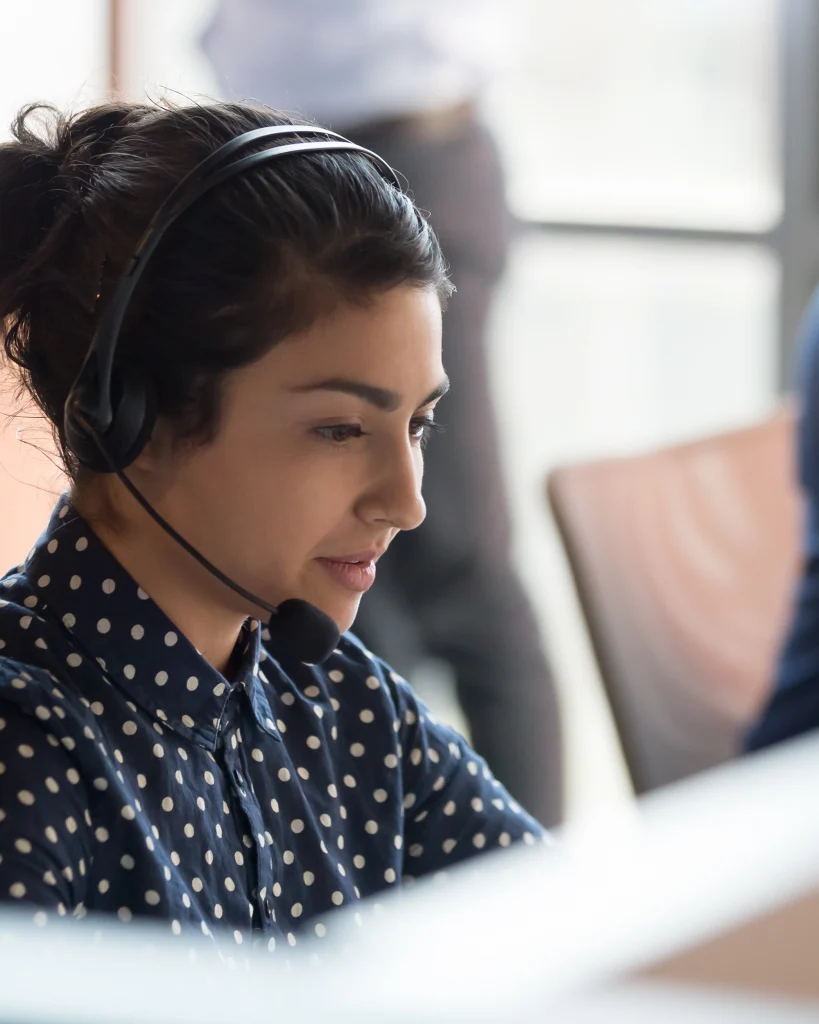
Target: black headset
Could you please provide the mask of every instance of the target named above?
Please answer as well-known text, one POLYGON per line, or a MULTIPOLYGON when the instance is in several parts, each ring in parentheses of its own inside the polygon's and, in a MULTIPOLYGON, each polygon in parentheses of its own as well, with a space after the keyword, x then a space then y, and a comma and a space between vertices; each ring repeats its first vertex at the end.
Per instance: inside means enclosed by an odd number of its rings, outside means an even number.
POLYGON ((250 601, 271 613, 269 628, 274 649, 308 663, 324 661, 338 644, 339 632, 332 619, 316 607, 301 599, 290 599, 275 607, 248 591, 217 568, 172 527, 150 504, 123 471, 133 463, 150 439, 156 421, 157 397, 155 381, 132 367, 114 365, 118 342, 127 308, 151 255, 174 222, 205 193, 233 176, 277 158, 311 152, 344 151, 358 152, 370 158, 388 183, 403 191, 396 171, 377 154, 325 128, 297 124, 266 127, 246 132, 217 148, 177 184, 153 216, 129 260, 101 316, 83 365, 67 396, 64 409, 64 435, 68 447, 81 465, 100 473, 115 473, 127 490, 168 535, 221 582, 250 601), (281 136, 313 136, 319 140, 282 143, 241 156, 241 152, 266 139, 281 136))

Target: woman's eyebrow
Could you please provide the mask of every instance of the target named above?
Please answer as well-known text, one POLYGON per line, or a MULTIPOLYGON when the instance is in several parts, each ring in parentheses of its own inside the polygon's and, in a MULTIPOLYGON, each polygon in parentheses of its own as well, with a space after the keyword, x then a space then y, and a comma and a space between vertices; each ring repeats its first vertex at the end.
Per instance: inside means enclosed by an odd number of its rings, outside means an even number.
MULTIPOLYGON (((348 394, 368 402, 380 410, 389 412, 397 410, 402 404, 402 396, 394 390, 383 388, 361 381, 344 378, 330 378, 313 384, 289 388, 294 393, 307 393, 315 391, 328 391, 348 394)), ((450 381, 446 376, 439 385, 419 404, 418 409, 440 398, 447 393, 450 387, 450 381)))

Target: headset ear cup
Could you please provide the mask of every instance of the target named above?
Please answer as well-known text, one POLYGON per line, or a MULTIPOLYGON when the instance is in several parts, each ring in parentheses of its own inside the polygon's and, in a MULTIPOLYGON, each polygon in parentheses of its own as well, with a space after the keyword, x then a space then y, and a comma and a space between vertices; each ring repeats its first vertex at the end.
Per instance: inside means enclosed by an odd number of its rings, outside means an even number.
MULTIPOLYGON (((156 422, 157 408, 156 390, 152 380, 143 374, 128 368, 122 367, 115 371, 111 389, 114 399, 112 424, 102 440, 110 458, 117 470, 124 470, 138 457, 150 439, 156 422)), ((113 471, 109 464, 104 471, 113 471)))
POLYGON ((67 445, 83 466, 101 474, 124 470, 136 459, 150 439, 156 421, 157 409, 156 390, 152 380, 132 369, 116 368, 112 380, 112 421, 110 427, 97 440, 93 432, 93 417, 84 415, 83 410, 94 407, 95 403, 79 389, 67 402, 64 426, 67 445))

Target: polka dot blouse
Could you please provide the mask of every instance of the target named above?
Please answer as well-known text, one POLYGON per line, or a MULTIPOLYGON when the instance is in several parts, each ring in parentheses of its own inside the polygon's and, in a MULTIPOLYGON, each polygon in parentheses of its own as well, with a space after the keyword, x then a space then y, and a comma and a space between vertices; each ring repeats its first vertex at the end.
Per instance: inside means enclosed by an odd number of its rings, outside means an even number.
POLYGON ((0 594, 0 899, 30 904, 37 917, 105 911, 127 921, 140 916, 162 919, 174 935, 204 935, 233 944, 294 945, 302 927, 321 937, 332 927, 332 911, 483 851, 544 836, 541 827, 517 806, 461 736, 436 721, 406 683, 348 633, 322 667, 275 660, 265 649, 265 630, 249 619, 238 641, 236 678, 229 682, 203 658, 118 563, 63 497, 27 563, 3 577, 0 594))

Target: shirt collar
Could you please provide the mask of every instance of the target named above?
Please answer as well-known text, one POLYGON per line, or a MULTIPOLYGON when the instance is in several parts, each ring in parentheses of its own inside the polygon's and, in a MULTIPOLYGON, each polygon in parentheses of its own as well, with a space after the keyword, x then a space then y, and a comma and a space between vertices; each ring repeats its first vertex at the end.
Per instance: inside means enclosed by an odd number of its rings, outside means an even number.
POLYGON ((221 717, 231 689, 243 685, 260 727, 270 735, 280 739, 258 671, 262 655, 259 621, 248 619, 237 642, 240 647, 236 677, 232 684, 201 655, 111 554, 64 495, 56 506, 47 528, 25 562, 24 572, 35 600, 34 612, 61 623, 86 658, 96 660, 111 683, 161 723, 213 751, 217 744, 221 717))

